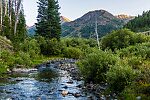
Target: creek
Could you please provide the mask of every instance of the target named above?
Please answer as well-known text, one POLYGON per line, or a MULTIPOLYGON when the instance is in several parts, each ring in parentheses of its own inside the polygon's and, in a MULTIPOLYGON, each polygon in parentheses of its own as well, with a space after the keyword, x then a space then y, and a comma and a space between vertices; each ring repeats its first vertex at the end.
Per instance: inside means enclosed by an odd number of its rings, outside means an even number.
POLYGON ((75 77, 77 77, 76 74, 78 74, 75 68, 75 60, 71 59, 66 59, 68 60, 64 60, 50 61, 47 63, 39 65, 36 67, 37 69, 20 70, 7 75, 7 77, 2 79, 0 79, 0 100, 98 100, 98 99, 94 94, 84 90, 83 88, 84 86, 84 81, 81 79, 75 77), (70 72, 72 72, 75 74, 70 74, 70 72))

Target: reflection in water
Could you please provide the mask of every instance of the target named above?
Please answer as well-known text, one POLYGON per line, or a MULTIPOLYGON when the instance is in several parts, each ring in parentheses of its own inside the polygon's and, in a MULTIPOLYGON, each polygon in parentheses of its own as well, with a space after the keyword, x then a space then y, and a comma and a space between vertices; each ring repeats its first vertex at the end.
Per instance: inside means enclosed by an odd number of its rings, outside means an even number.
POLYGON ((57 77, 57 76, 56 72, 50 69, 46 69, 42 71, 37 74, 35 78, 40 81, 43 81, 48 82, 53 81, 51 80, 57 77))
POLYGON ((5 82, 0 80, 0 84, 4 84, 0 86, 0 100, 12 99, 13 100, 87 100, 87 96, 85 94, 81 89, 76 86, 83 83, 82 81, 71 80, 74 82, 71 84, 66 83, 69 81, 70 81, 71 78, 67 71, 60 70, 56 69, 50 70, 51 69, 46 70, 48 69, 44 70, 40 71, 42 72, 25 73, 9 75, 8 77, 10 78, 5 82), (70 94, 66 95, 68 96, 63 97, 61 93, 62 93, 63 90, 69 91, 71 93, 79 93, 83 96, 77 98, 70 94), (58 74, 55 73, 57 72, 58 74), (63 88, 66 87, 68 88, 63 88))

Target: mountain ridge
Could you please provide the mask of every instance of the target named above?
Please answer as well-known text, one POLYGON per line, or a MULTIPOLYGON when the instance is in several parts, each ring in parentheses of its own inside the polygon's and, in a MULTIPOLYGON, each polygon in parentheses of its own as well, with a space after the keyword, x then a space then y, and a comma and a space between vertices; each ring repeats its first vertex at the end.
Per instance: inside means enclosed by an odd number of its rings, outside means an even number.
POLYGON ((66 23, 62 25, 62 36, 65 37, 65 36, 70 37, 85 37, 83 38, 95 37, 95 23, 97 20, 98 30, 99 36, 101 37, 110 32, 113 30, 119 29, 120 28, 125 24, 123 20, 119 19, 112 14, 108 12, 105 10, 96 10, 94 11, 90 11, 79 18, 73 21, 69 22, 66 23))
MULTIPOLYGON (((62 28, 62 32, 61 36, 64 37, 85 37, 83 38, 95 37, 95 33, 94 35, 95 29, 95 22, 97 19, 98 28, 98 32, 100 37, 103 36, 108 33, 112 31, 113 30, 119 29, 120 28, 130 20, 131 19, 125 18, 127 19, 119 18, 120 17, 118 14, 119 17, 115 16, 114 15, 110 13, 105 10, 96 10, 94 11, 90 11, 79 18, 76 19, 72 21, 66 17, 62 16, 60 16, 60 20, 62 21, 60 21, 62 28)), ((29 28, 28 29, 28 34, 31 35, 35 33, 35 25, 29 28)), ((121 17, 123 16, 122 14, 121 17)))

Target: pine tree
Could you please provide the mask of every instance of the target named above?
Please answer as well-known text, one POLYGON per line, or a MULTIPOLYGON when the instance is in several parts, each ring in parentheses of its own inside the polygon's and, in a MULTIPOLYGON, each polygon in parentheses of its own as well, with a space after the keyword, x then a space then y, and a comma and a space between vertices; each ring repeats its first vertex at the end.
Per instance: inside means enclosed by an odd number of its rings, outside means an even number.
POLYGON ((26 36, 26 23, 25 21, 23 7, 22 0, 0 0, 0 35, 5 36, 9 39, 16 42, 18 41, 20 42, 24 40, 26 36))
POLYGON ((19 16, 19 20, 17 26, 16 36, 18 39, 16 40, 22 41, 20 42, 24 41, 24 40, 27 36, 26 32, 27 34, 26 26, 26 22, 24 17, 24 13, 23 8, 20 12, 19 16))
POLYGON ((10 34, 11 36, 10 31, 10 27, 11 29, 9 22, 9 16, 6 15, 3 19, 4 19, 3 22, 2 30, 3 28, 2 33, 2 35, 5 36, 10 39, 11 38, 10 34))
POLYGON ((39 0, 38 5, 39 3, 38 10, 38 14, 37 18, 36 29, 37 29, 36 32, 38 35, 45 37, 49 39, 55 38, 59 40, 61 32, 60 19, 60 15, 59 17, 60 13, 58 12, 59 8, 58 1, 52 0, 39 0))

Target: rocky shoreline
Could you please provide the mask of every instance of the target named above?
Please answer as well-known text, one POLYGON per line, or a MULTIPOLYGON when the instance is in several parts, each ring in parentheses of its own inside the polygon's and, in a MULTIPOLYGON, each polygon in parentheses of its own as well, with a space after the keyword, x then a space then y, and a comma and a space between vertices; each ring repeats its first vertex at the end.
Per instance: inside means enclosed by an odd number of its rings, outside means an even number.
MULTIPOLYGON (((16 68, 12 70, 13 72, 20 73, 31 73, 35 71, 41 71, 48 68, 54 68, 60 70, 67 71, 69 74, 71 78, 68 82, 65 83, 69 84, 73 84, 74 79, 75 80, 78 81, 82 81, 83 79, 83 77, 82 77, 80 72, 77 66, 76 67, 76 62, 79 60, 74 59, 62 58, 64 59, 59 59, 51 60, 39 65, 35 66, 35 68, 29 69, 16 68)), ((93 100, 94 97, 92 96, 95 96, 97 99, 104 100, 108 99, 117 98, 116 94, 110 95, 105 95, 105 96, 103 95, 104 89, 105 91, 108 86, 107 83, 97 84, 93 84, 92 82, 90 83, 85 83, 84 81, 84 84, 80 84, 75 87, 77 87, 81 89, 86 92, 92 93, 94 95, 89 95, 88 98, 91 100, 93 100)), ((78 97, 83 96, 79 93, 72 93, 68 91, 62 90, 60 90, 62 95, 64 96, 66 95, 70 95, 70 94, 74 96, 74 97, 78 97)), ((64 85, 64 90, 66 87, 66 89, 69 87, 65 86, 64 85)))
MULTIPOLYGON (((83 77, 82 77, 80 72, 78 68, 75 63, 79 60, 74 59, 70 59, 65 58, 61 59, 51 60, 43 64, 48 67, 50 67, 48 66, 58 69, 63 70, 68 72, 72 78, 72 80, 75 80, 79 81, 83 80, 83 77)), ((103 95, 104 89, 105 91, 108 86, 108 84, 107 83, 95 84, 94 85, 91 81, 91 83, 85 83, 81 85, 81 84, 76 87, 78 87, 82 89, 83 91, 87 91, 95 95, 97 98, 101 100, 112 99, 112 97, 115 98, 117 98, 117 95, 116 94, 108 95, 103 96, 105 95, 103 95)), ((76 95, 80 96, 80 94, 73 94, 73 95, 77 96, 76 95)), ((62 93, 66 94, 66 91, 62 91, 62 93)), ((91 96, 87 97, 90 98, 92 100, 93 97, 91 96)), ((73 82, 71 81, 69 82, 67 82, 71 84, 73 82)), ((36 65, 36 68, 40 66, 39 64, 37 67, 36 65)))

